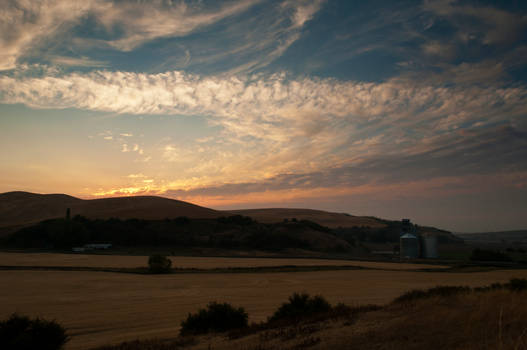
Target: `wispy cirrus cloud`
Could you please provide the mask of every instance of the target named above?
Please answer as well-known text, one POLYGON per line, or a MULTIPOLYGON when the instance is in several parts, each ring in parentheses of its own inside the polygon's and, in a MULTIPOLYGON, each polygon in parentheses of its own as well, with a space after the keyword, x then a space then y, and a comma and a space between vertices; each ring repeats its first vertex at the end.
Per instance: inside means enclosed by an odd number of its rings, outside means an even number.
MULTIPOLYGON (((79 3, 63 0, 22 1, 8 0, 0 10, 0 101, 11 117, 17 109, 36 118, 58 113, 65 119, 71 110, 76 129, 92 128, 78 139, 89 139, 92 160, 82 159, 76 165, 98 168, 100 186, 91 175, 77 181, 88 183, 85 195, 159 194, 210 205, 231 205, 280 201, 309 203, 335 197, 335 204, 361 197, 374 204, 374 197, 401 198, 441 198, 463 194, 476 196, 479 188, 500 188, 509 193, 525 193, 527 148, 527 87, 522 77, 527 44, 521 35, 527 27, 523 7, 512 5, 493 7, 470 1, 415 1, 415 7, 399 2, 378 3, 316 0, 167 1, 89 0, 79 3), (103 163, 95 151, 104 152, 103 163)), ((12 155, 5 168, 21 167, 19 157, 12 155)), ((8 129, 25 122, 14 118, 2 120, 8 129)), ((41 164, 51 174, 61 161, 57 155, 54 164, 41 164)), ((58 118, 50 119, 49 131, 55 132, 58 118)), ((5 133, 4 138, 15 144, 20 140, 5 133)), ((42 137, 50 154, 57 151, 42 137)), ((497 198, 499 190, 487 198, 497 198)))
POLYGON ((519 14, 499 9, 494 7, 477 4, 464 3, 448 0, 434 0, 424 2, 422 7, 425 11, 430 12, 441 18, 447 18, 458 30, 456 39, 463 42, 476 41, 486 45, 505 44, 509 45, 515 43, 522 31, 527 25, 527 18, 519 14))
MULTIPOLYGON (((234 16, 238 16, 234 26, 223 30, 222 40, 236 45, 231 50, 247 56, 247 62, 239 62, 237 70, 254 69, 264 66, 283 53, 299 36, 299 31, 305 22, 309 21, 320 8, 324 1, 294 1, 274 2, 263 6, 261 0, 228 1, 217 3, 204 3, 200 1, 151 1, 147 2, 88 0, 81 3, 64 0, 46 0, 35 2, 8 0, 6 5, 0 9, 0 63, 0 70, 14 69, 20 63, 20 58, 44 60, 52 64, 76 67, 96 67, 108 66, 109 62, 85 56, 91 53, 84 48, 112 49, 127 52, 134 50, 144 44, 160 38, 181 38, 234 16), (257 28, 246 18, 241 15, 259 3, 265 18, 257 28), (268 51, 259 59, 250 56, 257 52, 268 51)), ((185 54, 184 63, 188 64, 191 58, 210 61, 210 56, 219 55, 208 52, 206 56, 201 54, 202 46, 192 47, 192 52, 179 44, 185 54)), ((174 57, 171 53, 169 60, 174 61, 174 57)))
MULTIPOLYGON (((206 9, 199 3, 153 1, 147 2, 89 0, 81 2, 74 2, 66 0, 45 0, 36 2, 9 0, 0 10, 0 59, 0 70, 12 69, 16 67, 17 59, 46 42, 52 41, 69 40, 72 35, 69 30, 91 15, 108 32, 108 39, 98 39, 103 43, 122 51, 129 51, 147 41, 161 37, 186 35, 197 29, 243 11, 259 1, 251 0, 224 3, 220 8, 206 9), (119 32, 116 39, 111 38, 116 36, 115 31, 119 32)), ((50 62, 74 66, 84 66, 99 67, 105 63, 84 57, 51 56, 50 62)), ((77 44, 82 44, 83 40, 76 40, 77 44)))
MULTIPOLYGON (((523 103, 526 97, 526 89, 522 87, 478 86, 446 87, 442 85, 423 85, 413 81, 395 79, 382 83, 343 82, 331 79, 290 79, 284 73, 270 76, 202 76, 176 71, 157 74, 100 71, 87 74, 76 73, 35 78, 30 77, 0 76, 1 103, 22 103, 35 108, 77 108, 100 111, 137 114, 206 115, 243 135, 258 136, 273 127, 273 123, 301 123, 292 136, 314 133, 323 125, 308 125, 320 121, 324 125, 331 121, 324 120, 328 115, 337 118, 352 118, 355 124, 376 120, 380 123, 419 116, 433 122, 441 122, 462 110, 468 113, 466 118, 459 116, 458 121, 470 122, 488 117, 486 121, 503 118, 497 111, 505 107, 516 115, 524 112, 523 103), (243 127, 249 121, 251 128, 243 127), (236 125, 229 124, 235 119, 236 125)), ((272 134, 267 137, 280 139, 284 135, 272 134)), ((451 127, 456 127, 451 123, 446 123, 451 127)))
POLYGON ((227 17, 243 12, 262 0, 244 0, 235 2, 223 2, 214 8, 208 8, 201 2, 192 2, 188 3, 183 1, 175 2, 154 1, 150 2, 115 2, 102 10, 97 9, 97 20, 102 23, 108 31, 112 31, 113 27, 117 26, 123 29, 122 38, 107 41, 109 45, 123 51, 129 51, 150 40, 165 37, 184 36, 204 26, 209 25, 227 17))
POLYGON ((48 59, 54 64, 57 65, 61 65, 77 67, 93 67, 98 68, 102 67, 106 67, 110 64, 104 61, 94 60, 87 57, 79 57, 79 58, 60 56, 53 56, 48 59))
MULTIPOLYGON (((516 168, 525 148, 525 123, 522 118, 527 111, 527 91, 524 87, 428 85, 406 79, 396 79, 381 83, 344 82, 331 79, 293 79, 281 74, 270 76, 206 77, 180 72, 153 74, 102 71, 86 74, 75 73, 37 78, 6 76, 0 77, 0 94, 2 103, 22 103, 35 108, 74 108, 132 114, 184 115, 206 117, 210 124, 221 127, 220 134, 185 144, 175 144, 170 141, 160 145, 152 161, 171 163, 181 171, 177 174, 183 182, 171 184, 177 187, 186 182, 185 189, 213 187, 220 183, 266 183, 267 178, 279 183, 277 176, 292 174, 317 174, 324 169, 336 169, 332 176, 310 177, 308 183, 319 184, 327 177, 332 183, 354 187, 364 184, 350 181, 357 178, 380 182, 383 174, 402 174, 396 169, 407 169, 408 173, 398 179, 391 177, 391 181, 409 181, 412 174, 433 177, 444 176, 449 172, 482 173, 496 168, 505 169, 509 160, 516 168)), ((141 152, 142 148, 122 137, 123 151, 141 152)))
POLYGON ((0 44, 0 70, 12 69, 16 67, 17 59, 31 48, 38 41, 43 41, 69 25, 87 12, 93 6, 90 1, 77 2, 63 1, 55 1, 51 0, 34 2, 30 1, 23 1, 9 0, 0 7, 0 44))

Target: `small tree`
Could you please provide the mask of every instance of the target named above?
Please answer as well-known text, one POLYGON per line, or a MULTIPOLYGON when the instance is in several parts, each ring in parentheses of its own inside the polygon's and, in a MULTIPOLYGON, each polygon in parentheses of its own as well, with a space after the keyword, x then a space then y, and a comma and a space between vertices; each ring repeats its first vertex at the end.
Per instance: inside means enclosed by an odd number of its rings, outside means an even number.
POLYGON ((49 321, 42 319, 30 319, 29 317, 12 314, 9 319, 0 322, 0 348, 7 350, 30 350, 34 349, 47 350, 57 350, 62 348, 64 344, 69 340, 65 330, 61 325, 54 321, 49 321))
POLYGON ((154 254, 149 257, 148 263, 149 267, 149 271, 152 273, 168 273, 170 272, 172 263, 170 259, 163 255, 159 254, 154 254))

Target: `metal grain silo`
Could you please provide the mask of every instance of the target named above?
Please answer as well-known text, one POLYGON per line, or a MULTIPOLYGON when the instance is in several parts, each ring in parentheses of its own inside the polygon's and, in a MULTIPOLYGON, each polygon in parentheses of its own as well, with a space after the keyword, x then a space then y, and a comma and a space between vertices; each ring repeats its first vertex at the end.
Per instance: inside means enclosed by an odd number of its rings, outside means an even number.
POLYGON ((426 258, 437 258, 438 256, 437 241, 437 236, 435 235, 429 234, 423 236, 424 248, 424 252, 423 256, 426 258))
POLYGON ((418 238, 414 235, 409 233, 404 233, 400 238, 400 258, 417 258, 419 255, 419 242, 418 238))

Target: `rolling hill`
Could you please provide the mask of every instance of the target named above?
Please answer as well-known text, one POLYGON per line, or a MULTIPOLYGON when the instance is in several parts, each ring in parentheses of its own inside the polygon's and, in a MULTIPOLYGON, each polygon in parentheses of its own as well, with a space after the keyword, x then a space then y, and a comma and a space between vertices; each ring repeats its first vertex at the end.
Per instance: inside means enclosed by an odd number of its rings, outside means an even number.
POLYGON ((368 226, 374 228, 380 228, 386 226, 382 221, 371 217, 352 216, 348 214, 327 212, 319 210, 280 208, 221 211, 203 207, 186 202, 161 197, 149 196, 123 197, 85 200, 63 194, 40 194, 19 191, 0 194, 0 233, 12 232, 21 227, 37 223, 49 219, 64 217, 66 213, 67 208, 71 208, 71 216, 80 215, 93 219, 97 218, 102 219, 115 218, 126 219, 135 218, 149 220, 157 220, 185 216, 191 218, 216 218, 224 216, 237 215, 249 216, 255 220, 264 223, 277 223, 282 222, 286 219, 308 220, 330 228, 361 226, 368 226))
POLYGON ((302 220, 308 220, 330 228, 361 226, 368 226, 372 228, 379 228, 387 226, 380 220, 372 217, 354 216, 348 214, 328 212, 319 210, 305 209, 281 208, 269 208, 267 209, 232 210, 229 212, 236 214, 250 217, 257 221, 265 223, 275 223, 293 219, 302 220))
MULTIPOLYGON (((285 247, 324 251, 348 251, 365 243, 398 243, 402 222, 308 209, 278 208, 219 211, 182 201, 152 196, 125 197, 85 200, 62 194, 39 194, 24 192, 10 192, 0 194, 0 237, 10 237, 12 241, 24 246, 39 244, 43 246, 51 245, 58 246, 84 242, 88 236, 91 241, 110 241, 126 245, 174 244, 178 246, 202 246, 233 249, 280 249, 285 247), (64 218, 69 207, 71 218, 81 216, 74 223, 64 224, 64 218), (76 225, 78 237, 66 233, 72 230, 71 225, 76 225), (112 222, 112 218, 121 219, 121 222, 112 222), (16 238, 11 237, 16 231, 16 238), (188 218, 181 221, 181 217, 188 218)), ((416 231, 435 234, 444 241, 455 242, 460 240, 449 232, 430 227, 416 226, 416 231)))
POLYGON ((123 219, 137 218, 148 220, 157 220, 185 216, 191 218, 217 218, 225 215, 225 213, 186 202, 159 197, 149 196, 109 198, 89 200, 85 200, 62 194, 39 194, 24 192, 10 192, 0 194, 0 233, 11 233, 21 227, 37 223, 49 219, 65 217, 67 208, 71 208, 71 216, 79 215, 94 219, 105 219, 113 217, 123 219))

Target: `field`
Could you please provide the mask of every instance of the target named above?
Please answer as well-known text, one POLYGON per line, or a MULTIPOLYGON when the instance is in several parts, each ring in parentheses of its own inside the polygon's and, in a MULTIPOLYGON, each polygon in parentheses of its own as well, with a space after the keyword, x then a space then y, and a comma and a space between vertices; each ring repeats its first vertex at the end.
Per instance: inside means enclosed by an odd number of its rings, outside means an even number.
MULTIPOLYGON (((67 327, 72 338, 66 349, 87 349, 97 346, 140 338, 161 337, 172 337, 177 334, 180 322, 189 312, 193 312, 213 300, 229 302, 246 308, 252 321, 265 320, 292 292, 303 291, 313 294, 322 294, 332 303, 342 302, 352 305, 371 303, 384 304, 409 289, 430 287, 437 285, 462 285, 477 286, 506 281, 512 277, 527 278, 527 270, 510 270, 467 273, 427 272, 384 270, 371 270, 326 271, 293 273, 262 273, 224 274, 218 273, 202 274, 145 275, 83 271, 0 271, 1 286, 0 291, 0 317, 4 318, 14 312, 55 319, 67 327)), ((81 264, 77 259, 85 259, 85 263, 94 263, 92 259, 109 259, 105 263, 114 263, 120 266, 125 262, 144 265, 145 257, 94 256, 41 254, 39 261, 39 255, 27 254, 3 253, 0 257, 2 265, 14 264, 15 261, 57 265, 62 259, 64 264, 81 264), (75 261, 63 261, 69 257, 75 261)), ((271 263, 293 265, 302 260, 307 264, 308 259, 270 259, 185 258, 175 257, 175 261, 184 261, 191 266, 234 266, 231 264, 267 264, 271 263)), ((319 265, 329 261, 311 259, 319 265)))
MULTIPOLYGON (((338 318, 328 318, 315 321, 305 320, 299 324, 289 323, 253 332, 246 332, 245 336, 235 339, 221 335, 209 335, 194 339, 194 344, 184 348, 190 350, 262 350, 296 350, 300 349, 321 350, 345 349, 350 350, 392 350, 396 349, 415 350, 497 350, 526 350, 527 345, 525 320, 527 316, 527 291, 522 292, 505 290, 487 290, 428 297, 411 302, 393 303, 376 309, 370 308, 361 312, 356 311, 338 318)), ((161 347, 168 342, 152 340, 139 344, 132 342, 127 346, 105 347, 98 350, 165 350, 174 348, 161 347)), ((183 343, 182 338, 171 343, 183 343)))
MULTIPOLYGON (((313 259, 293 258, 239 258, 217 257, 196 257, 175 256, 171 257, 173 267, 186 268, 197 268, 202 269, 225 268, 280 266, 292 265, 297 266, 357 266, 371 268, 401 270, 407 270, 431 268, 441 268, 445 266, 426 264, 415 264, 346 260, 313 259)), ((146 267, 149 256, 98 255, 92 254, 68 254, 46 253, 16 253, 0 252, 0 266, 51 266, 74 267, 94 267, 127 268, 146 267)))

